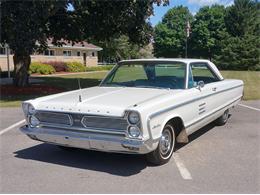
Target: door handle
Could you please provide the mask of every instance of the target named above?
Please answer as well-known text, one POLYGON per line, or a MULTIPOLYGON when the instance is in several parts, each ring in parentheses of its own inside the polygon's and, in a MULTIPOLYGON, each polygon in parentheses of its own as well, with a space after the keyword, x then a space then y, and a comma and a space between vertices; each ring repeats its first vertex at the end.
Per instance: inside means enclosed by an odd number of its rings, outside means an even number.
POLYGON ((212 90, 212 91, 216 91, 217 89, 217 87, 213 87, 212 90))

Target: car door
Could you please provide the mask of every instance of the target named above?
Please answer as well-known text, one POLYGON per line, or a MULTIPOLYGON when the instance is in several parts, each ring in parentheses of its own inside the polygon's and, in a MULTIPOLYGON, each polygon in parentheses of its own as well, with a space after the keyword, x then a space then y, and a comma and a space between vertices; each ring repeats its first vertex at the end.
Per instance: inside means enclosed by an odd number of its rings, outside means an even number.
POLYGON ((217 83, 219 79, 210 68, 209 65, 205 62, 197 62, 195 63, 191 63, 190 66, 188 82, 188 87, 192 92, 194 96, 193 111, 193 117, 188 125, 189 127, 190 125, 190 131, 194 132, 193 131, 207 123, 210 119, 209 115, 210 115, 212 110, 213 110, 217 107, 219 103, 216 102, 214 97, 214 93, 216 93, 217 89, 217 83), (203 81, 204 85, 205 86, 201 87, 199 85, 199 81, 201 84, 203 81))

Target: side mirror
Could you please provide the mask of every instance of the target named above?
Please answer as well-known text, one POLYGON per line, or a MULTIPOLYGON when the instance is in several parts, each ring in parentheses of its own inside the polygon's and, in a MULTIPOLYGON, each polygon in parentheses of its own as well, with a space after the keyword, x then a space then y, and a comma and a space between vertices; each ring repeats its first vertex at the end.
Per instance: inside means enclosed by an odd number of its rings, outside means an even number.
POLYGON ((200 90, 204 87, 205 83, 204 85, 204 81, 198 81, 197 88, 200 90))

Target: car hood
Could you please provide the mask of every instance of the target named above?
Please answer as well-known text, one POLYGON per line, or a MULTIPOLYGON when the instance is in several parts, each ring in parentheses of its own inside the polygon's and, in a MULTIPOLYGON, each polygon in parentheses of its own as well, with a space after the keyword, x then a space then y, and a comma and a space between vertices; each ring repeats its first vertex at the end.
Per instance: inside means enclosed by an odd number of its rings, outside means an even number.
POLYGON ((37 110, 53 111, 58 112, 71 112, 84 113, 98 115, 123 116, 126 109, 130 109, 138 105, 151 100, 165 94, 169 93, 169 89, 160 89, 142 88, 120 87, 93 87, 89 88, 67 92, 57 94, 35 99, 31 102, 37 110))

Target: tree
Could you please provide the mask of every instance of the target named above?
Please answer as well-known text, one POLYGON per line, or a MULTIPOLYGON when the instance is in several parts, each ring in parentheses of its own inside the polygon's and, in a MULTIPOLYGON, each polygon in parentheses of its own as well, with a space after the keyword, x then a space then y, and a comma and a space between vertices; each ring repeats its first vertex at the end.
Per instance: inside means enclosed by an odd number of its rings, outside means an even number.
POLYGON ((218 62, 223 69, 246 70, 260 70, 260 61, 259 63, 260 55, 260 51, 259 47, 260 43, 259 32, 259 21, 256 16, 259 15, 259 3, 249 0, 235 0, 233 5, 228 9, 225 19, 226 26, 228 33, 226 33, 221 42, 221 52, 216 58, 217 64, 218 62))
POLYGON ((228 31, 231 36, 236 37, 241 37, 247 34, 257 35, 255 34, 259 33, 259 12, 258 10, 259 4, 257 1, 247 0, 235 0, 233 5, 232 6, 228 8, 227 13, 225 19, 226 26, 228 31))
POLYGON ((118 38, 116 38, 112 37, 110 40, 106 41, 101 41, 94 43, 97 44, 103 48, 103 50, 99 52, 99 59, 103 62, 117 62, 123 59, 126 59, 137 58, 138 54, 139 46, 136 44, 130 42, 129 37, 125 36, 127 35, 123 35, 118 38))
POLYGON ((225 21, 224 23, 225 11, 225 7, 220 5, 213 5, 212 7, 206 6, 201 8, 195 16, 195 20, 192 24, 192 31, 190 44, 192 48, 192 55, 196 57, 209 58, 211 61, 215 54, 219 54, 220 50, 221 50, 220 45, 220 41, 222 38, 223 33, 226 32, 225 21))
POLYGON ((0 43, 7 44, 14 53, 13 59, 15 67, 14 72, 14 84, 17 86, 24 86, 28 85, 28 70, 31 60, 30 55, 36 50, 43 50, 47 48, 47 44, 46 41, 48 37, 53 37, 54 42, 57 42, 61 37, 67 39, 76 39, 77 31, 73 23, 73 15, 68 12, 67 8, 68 2, 66 1, 1 1, 1 38, 0 43), (67 29, 66 34, 64 33, 64 29, 67 29), (60 29, 60 31, 56 30, 54 29, 60 29))
POLYGON ((154 53, 156 57, 184 57, 185 55, 186 30, 187 21, 192 21, 192 16, 187 7, 179 6, 180 7, 175 7, 169 10, 164 16, 162 20, 159 24, 155 26, 154 45, 154 53))
POLYGON ((232 70, 260 70, 259 55, 260 52, 259 47, 258 48, 256 43, 257 41, 259 46, 259 38, 250 35, 246 35, 242 38, 238 37, 234 37, 227 34, 226 33, 226 38, 224 38, 222 42, 221 53, 219 56, 216 56, 216 63, 221 69, 232 70))
POLYGON ((123 35, 118 38, 113 37, 109 40, 107 41, 103 41, 93 42, 103 48, 103 50, 99 52, 99 61, 103 62, 114 63, 119 61, 123 59, 128 59, 145 58, 152 57, 152 51, 151 44, 145 45, 139 45, 130 41, 129 37, 125 35, 123 35))
POLYGON ((151 23, 147 23, 147 19, 153 12, 153 0, 147 0, 137 1, 133 0, 127 1, 95 0, 90 1, 74 0, 73 5, 76 12, 78 16, 77 20, 82 24, 85 24, 81 28, 83 32, 85 39, 97 41, 109 40, 112 38, 118 38, 122 35, 127 35, 132 42, 141 43, 145 43, 149 42, 152 34, 152 28, 150 24, 151 23))
POLYGON ((151 43, 147 44, 149 45, 144 46, 141 48, 140 49, 138 53, 139 54, 139 58, 154 58, 153 51, 153 44, 151 43))
POLYGON ((30 62, 30 55, 36 50, 44 50, 47 46, 47 38, 52 37, 54 45, 62 45, 61 39, 71 40, 72 42, 86 40, 108 40, 111 36, 127 34, 132 42, 136 42, 142 44, 146 43, 150 40, 152 33, 151 23, 147 22, 147 18, 153 13, 153 3, 159 5, 168 3, 168 0, 146 0, 140 1, 132 0, 128 1, 92 0, 87 1, 73 0, 54 1, 50 0, 40 1, 36 0, 24 1, 17 1, 1 0, 0 4, 1 16, 0 26, 1 28, 0 43, 4 44, 8 44, 14 53, 14 63, 15 67, 14 74, 14 84, 17 86, 28 86, 28 70, 30 62), (73 6, 73 10, 68 9, 69 4, 73 6))

